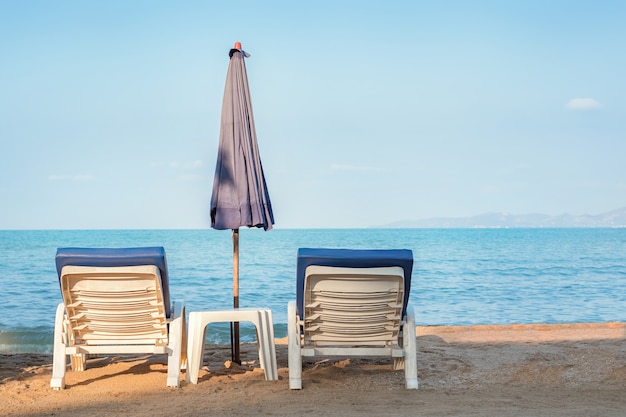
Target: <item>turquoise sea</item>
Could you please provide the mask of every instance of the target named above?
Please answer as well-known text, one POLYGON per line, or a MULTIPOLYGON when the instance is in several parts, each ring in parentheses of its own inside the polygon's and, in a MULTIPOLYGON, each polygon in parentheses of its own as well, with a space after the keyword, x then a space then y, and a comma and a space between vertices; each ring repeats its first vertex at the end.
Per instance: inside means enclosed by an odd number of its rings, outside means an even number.
MULTIPOLYGON (((415 309, 417 322, 422 325, 444 325, 595 322, 626 321, 626 229, 344 229, 276 230, 242 229, 240 233, 240 307, 267 307, 273 309, 276 337, 286 337, 287 302, 295 298, 296 251, 299 247, 404 248, 413 250, 415 261, 410 299, 415 309)), ((230 308, 232 304, 232 248, 231 231, 201 230, 92 230, 70 231, 0 231, 0 289, 3 299, 0 305, 0 352, 51 352, 55 309, 61 298, 54 262, 56 247, 107 247, 164 246, 167 254, 172 299, 184 300, 188 311, 230 308)), ((207 338, 210 342, 229 343, 228 326, 210 325, 207 338)), ((253 341, 254 329, 242 324, 242 341, 253 341)))

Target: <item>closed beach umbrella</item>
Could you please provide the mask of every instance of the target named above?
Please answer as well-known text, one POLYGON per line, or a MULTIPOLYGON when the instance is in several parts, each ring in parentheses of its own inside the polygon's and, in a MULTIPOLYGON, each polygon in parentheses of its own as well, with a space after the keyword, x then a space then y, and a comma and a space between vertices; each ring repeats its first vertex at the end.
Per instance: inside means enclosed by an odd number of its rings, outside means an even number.
MULTIPOLYGON (((228 68, 222 108, 218 154, 211 200, 211 227, 218 230, 233 229, 233 283, 234 307, 239 308, 239 252, 238 248, 240 227, 255 227, 270 230, 274 222, 273 213, 259 154, 244 57, 250 56, 241 49, 241 45, 238 41, 229 53, 230 59, 228 68)), ((233 361, 240 364, 239 349, 239 325, 234 323, 232 335, 233 361)))

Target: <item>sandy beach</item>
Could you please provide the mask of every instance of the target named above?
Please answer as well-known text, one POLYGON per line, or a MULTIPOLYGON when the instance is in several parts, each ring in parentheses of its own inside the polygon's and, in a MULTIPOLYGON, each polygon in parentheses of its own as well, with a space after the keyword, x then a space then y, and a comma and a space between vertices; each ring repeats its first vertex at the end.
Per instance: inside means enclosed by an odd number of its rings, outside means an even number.
POLYGON ((181 416, 240 416, 257 415, 360 416, 616 416, 626 416, 626 323, 594 324, 478 326, 441 327, 417 327, 419 390, 404 390, 403 371, 392 371, 391 359, 319 358, 304 362, 303 391, 291 391, 288 387, 287 349, 286 340, 277 340, 278 381, 266 381, 258 365, 255 344, 242 345, 242 366, 227 366, 230 352, 229 346, 208 346, 197 386, 183 382, 180 389, 165 388, 166 369, 164 357, 100 357, 89 360, 86 372, 67 372, 67 389, 58 392, 49 388, 52 356, 39 354, 0 354, 0 416, 108 416, 121 415, 148 416, 160 415, 181 416))

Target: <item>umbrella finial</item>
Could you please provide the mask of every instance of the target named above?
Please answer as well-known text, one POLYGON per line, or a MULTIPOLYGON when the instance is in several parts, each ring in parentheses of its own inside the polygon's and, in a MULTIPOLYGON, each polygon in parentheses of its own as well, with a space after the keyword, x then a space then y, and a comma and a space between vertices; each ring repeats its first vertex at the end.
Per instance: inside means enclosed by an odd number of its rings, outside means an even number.
POLYGON ((250 54, 244 51, 243 50, 240 42, 235 42, 233 47, 229 52, 229 57, 232 58, 234 53, 236 52, 240 52, 244 57, 249 58, 250 56, 250 54))

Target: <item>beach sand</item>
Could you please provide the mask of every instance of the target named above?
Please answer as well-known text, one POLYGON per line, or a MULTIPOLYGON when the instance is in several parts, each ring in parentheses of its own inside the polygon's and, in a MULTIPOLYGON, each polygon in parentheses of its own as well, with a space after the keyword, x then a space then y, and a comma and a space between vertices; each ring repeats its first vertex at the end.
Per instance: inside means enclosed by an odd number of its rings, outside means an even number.
POLYGON ((596 324, 418 327, 418 374, 420 386, 419 390, 405 390, 403 371, 393 371, 391 360, 342 358, 304 360, 303 390, 291 391, 288 387, 287 349, 285 339, 277 341, 279 381, 265 381, 262 370, 258 369, 256 344, 242 345, 242 366, 225 367, 230 355, 229 346, 210 346, 206 349, 204 365, 197 385, 182 383, 180 389, 166 388, 166 361, 164 357, 101 357, 90 360, 85 372, 67 371, 65 391, 55 391, 50 388, 51 355, 29 354, 0 355, 0 416, 111 416, 122 415, 145 416, 247 416, 252 415, 275 416, 297 415, 318 416, 574 416, 626 416, 626 323, 596 324))

